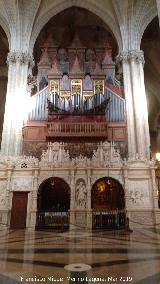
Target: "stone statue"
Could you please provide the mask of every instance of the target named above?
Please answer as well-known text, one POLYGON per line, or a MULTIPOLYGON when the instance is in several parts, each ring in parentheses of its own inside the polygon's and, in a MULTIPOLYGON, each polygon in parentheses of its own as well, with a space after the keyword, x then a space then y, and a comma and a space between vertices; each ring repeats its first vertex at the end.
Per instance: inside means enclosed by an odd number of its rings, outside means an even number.
POLYGON ((77 208, 82 209, 86 208, 86 206, 87 192, 85 184, 83 180, 81 180, 77 183, 76 188, 76 202, 77 208))

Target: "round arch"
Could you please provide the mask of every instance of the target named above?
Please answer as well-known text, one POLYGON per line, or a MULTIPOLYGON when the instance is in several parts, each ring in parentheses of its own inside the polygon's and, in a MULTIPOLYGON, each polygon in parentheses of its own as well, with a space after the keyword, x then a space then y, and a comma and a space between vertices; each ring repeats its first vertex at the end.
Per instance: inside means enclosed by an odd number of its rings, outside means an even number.
POLYGON ((38 190, 37 201, 37 207, 38 211, 48 212, 57 211, 68 211, 70 207, 70 188, 68 184, 64 179, 57 177, 50 177, 43 181, 40 185, 38 190))
POLYGON ((48 7, 47 11, 44 12, 41 17, 38 18, 33 29, 31 37, 30 44, 29 48, 32 53, 33 49, 36 40, 40 32, 47 22, 53 17, 64 10, 71 7, 76 7, 83 8, 94 14, 102 19, 107 26, 109 27, 117 42, 119 50, 123 49, 122 48, 122 44, 120 32, 119 28, 118 28, 116 23, 109 13, 107 9, 106 10, 98 5, 91 3, 87 0, 67 0, 69 1, 64 1, 52 2, 52 4, 48 7))
POLYGON ((91 201, 91 205, 92 209, 99 210, 103 210, 107 211, 114 210, 123 210, 125 207, 125 197, 124 190, 122 186, 119 181, 111 177, 102 177, 95 182, 92 187, 91 194, 92 199, 91 201))

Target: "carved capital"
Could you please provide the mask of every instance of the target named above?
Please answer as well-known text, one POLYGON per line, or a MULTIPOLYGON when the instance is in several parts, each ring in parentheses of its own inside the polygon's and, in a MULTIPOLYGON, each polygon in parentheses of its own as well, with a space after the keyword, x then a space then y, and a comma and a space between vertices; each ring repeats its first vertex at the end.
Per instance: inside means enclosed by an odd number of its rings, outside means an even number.
POLYGON ((145 61, 144 60, 144 54, 142 50, 132 50, 128 51, 124 51, 119 54, 116 59, 117 64, 118 64, 122 62, 128 62, 132 60, 138 62, 136 63, 140 63, 141 62, 144 66, 145 61))
POLYGON ((10 64, 16 64, 14 63, 19 62, 21 64, 28 64, 29 66, 29 67, 33 68, 34 66, 34 59, 32 55, 26 52, 16 51, 11 51, 13 52, 9 52, 7 58, 7 62, 8 66, 10 64))
POLYGON ((129 51, 128 54, 128 58, 129 60, 133 60, 137 62, 138 63, 142 63, 144 66, 145 61, 144 58, 144 54, 142 50, 131 50, 133 51, 129 51))
POLYGON ((119 64, 123 62, 127 62, 128 60, 128 51, 124 51, 120 53, 116 58, 116 63, 119 64))

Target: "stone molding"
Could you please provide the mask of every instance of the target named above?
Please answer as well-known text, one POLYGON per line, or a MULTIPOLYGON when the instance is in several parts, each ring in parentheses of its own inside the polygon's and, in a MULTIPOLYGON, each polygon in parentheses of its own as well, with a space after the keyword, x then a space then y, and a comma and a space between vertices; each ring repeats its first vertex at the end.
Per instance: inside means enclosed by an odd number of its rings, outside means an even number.
POLYGON ((33 68, 35 63, 34 64, 34 59, 32 55, 27 52, 17 51, 12 51, 8 53, 7 59, 7 63, 8 65, 11 64, 16 64, 17 62, 21 64, 21 65, 23 64, 27 64, 32 68, 33 68))

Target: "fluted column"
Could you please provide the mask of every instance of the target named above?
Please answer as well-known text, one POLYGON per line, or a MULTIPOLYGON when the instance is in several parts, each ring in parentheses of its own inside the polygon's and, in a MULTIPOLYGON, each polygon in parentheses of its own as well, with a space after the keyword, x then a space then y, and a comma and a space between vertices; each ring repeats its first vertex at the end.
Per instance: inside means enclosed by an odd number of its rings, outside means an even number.
POLYGON ((122 61, 123 69, 124 83, 124 87, 126 102, 127 121, 128 133, 128 150, 130 158, 134 157, 136 153, 140 158, 144 158, 148 160, 150 159, 150 139, 149 135, 148 114, 146 96, 145 90, 144 79, 144 69, 143 71, 144 60, 143 51, 139 50, 132 50, 121 54, 119 57, 119 60, 122 61))
POLYGON ((117 59, 118 63, 122 63, 123 74, 124 84, 124 90, 126 102, 127 123, 128 143, 128 156, 130 157, 134 157, 136 153, 136 143, 135 128, 134 109, 132 91, 132 87, 130 69, 130 64, 128 58, 128 52, 122 52, 117 59))
POLYGON ((26 91, 27 84, 28 68, 32 66, 34 61, 31 55, 26 52, 14 51, 9 53, 7 58, 8 68, 8 80, 5 110, 2 138, 1 147, 1 154, 5 156, 13 155, 18 155, 21 153, 22 139, 22 131, 23 121, 26 117, 27 113, 27 89, 26 91))

